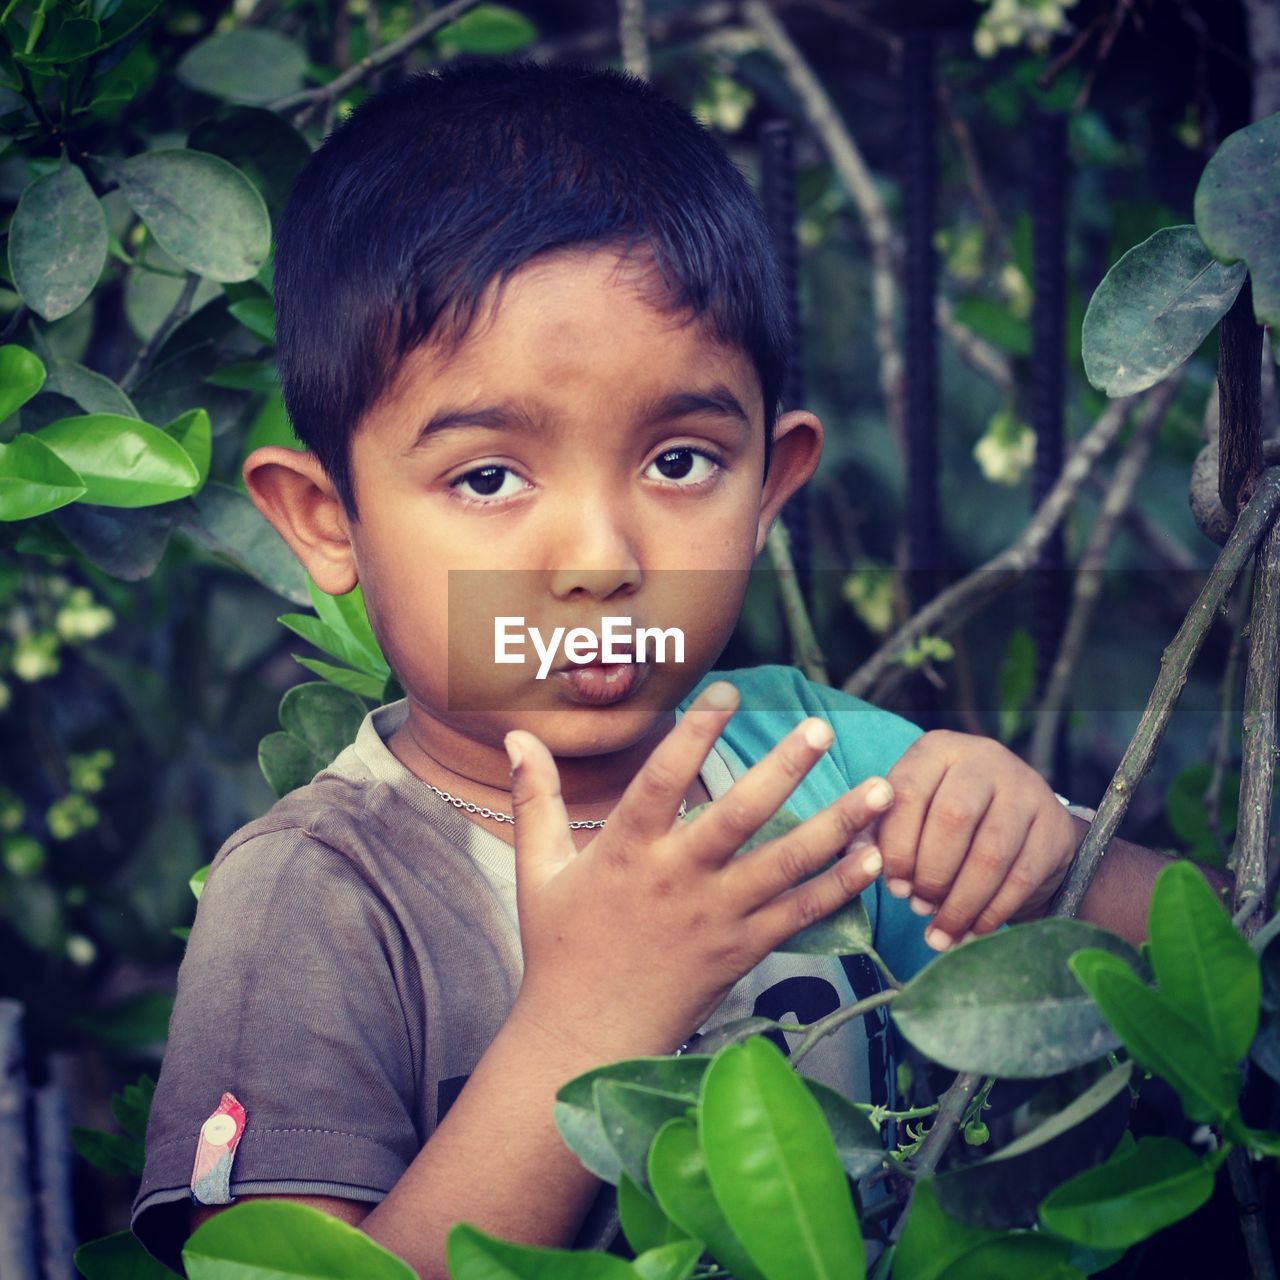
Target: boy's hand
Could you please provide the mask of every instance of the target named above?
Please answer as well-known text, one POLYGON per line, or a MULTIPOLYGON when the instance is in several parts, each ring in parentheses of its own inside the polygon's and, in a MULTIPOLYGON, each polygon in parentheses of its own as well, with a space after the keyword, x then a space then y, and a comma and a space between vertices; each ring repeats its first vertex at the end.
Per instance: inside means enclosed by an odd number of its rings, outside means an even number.
POLYGON ((884 860, 886 889, 897 897, 911 897, 913 909, 922 915, 936 913, 924 939, 937 950, 944 950, 967 933, 986 934, 1009 920, 1027 919, 1042 914, 1066 873, 1082 839, 1084 828, 1070 815, 1038 773, 1000 743, 979 736, 935 730, 918 738, 888 773, 896 795, 892 810, 880 820, 878 837, 884 860))
POLYGON ((832 728, 820 719, 807 719, 690 823, 676 821, 680 801, 738 703, 734 686, 718 681, 700 695, 631 781, 600 835, 579 853, 572 844, 554 760, 543 744, 527 731, 511 731, 506 740, 513 759, 517 898, 525 971, 516 1009, 569 1035, 591 1038, 614 1054, 667 1052, 701 1025, 734 983, 785 939, 851 900, 879 875, 882 858, 862 833, 893 799, 884 779, 869 779, 784 835, 735 859, 736 850, 773 814, 832 742, 832 728))

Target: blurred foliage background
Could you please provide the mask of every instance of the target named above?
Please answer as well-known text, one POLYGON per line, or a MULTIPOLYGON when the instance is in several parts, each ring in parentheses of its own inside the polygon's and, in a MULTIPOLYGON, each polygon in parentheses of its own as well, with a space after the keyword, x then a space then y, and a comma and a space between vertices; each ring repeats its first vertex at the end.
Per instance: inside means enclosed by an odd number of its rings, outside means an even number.
MULTIPOLYGON (((196 875, 235 826, 259 814, 382 694, 386 676, 336 615, 285 628, 276 619, 312 608, 304 576, 244 498, 238 466, 253 446, 293 440, 275 382, 268 228, 309 150, 361 99, 391 79, 454 57, 503 55, 618 62, 618 17, 612 0, 544 0, 440 6, 379 0, 270 0, 158 5, 148 0, 9 0, 0 17, 0 207, 8 249, 0 269, 0 343, 35 358, 0 353, 0 444, 35 433, 85 481, 79 497, 41 511, 20 504, 45 491, 9 452, 0 469, 0 815, 0 993, 24 1004, 31 1076, 67 1086, 75 1124, 111 1129, 110 1092, 158 1066, 196 875), (317 675, 332 681, 315 715, 277 712, 284 691, 317 675), (159 486, 137 506, 110 486, 147 481, 159 486)), ((958 322, 995 352, 1009 379, 987 377, 942 342, 939 474, 944 566, 958 576, 1011 542, 1029 519, 1027 399, 1032 295, 1028 190, 1040 163, 1029 118, 1042 103, 1068 113, 1070 182, 1066 411, 1069 435, 1080 435, 1106 405, 1082 375, 1079 325, 1092 290, 1118 256, 1162 226, 1189 222, 1196 181, 1219 140, 1251 118, 1246 4, 1231 0, 787 0, 771 8, 834 100, 895 223, 901 223, 902 41, 907 25, 932 29, 940 42, 937 182, 941 287, 958 322)), ((733 0, 688 4, 649 0, 650 76, 662 91, 693 108, 750 176, 758 180, 761 128, 777 118, 794 122, 803 382, 827 429, 827 452, 811 493, 811 610, 834 678, 848 676, 902 616, 893 574, 911 494, 881 394, 867 228, 774 56, 733 0)), ((1095 803, 1135 725, 1166 645, 1216 552, 1187 509, 1188 478, 1214 391, 1214 337, 1185 372, 1108 563, 1103 602, 1072 689, 1069 753, 1056 784, 1082 803, 1095 803)), ((1222 738, 1219 712, 1238 698, 1237 621, 1226 617, 1212 633, 1151 778, 1129 814, 1125 836, 1218 864, 1232 828, 1239 717, 1222 738), (1219 824, 1206 821, 1204 798, 1216 753, 1225 770, 1219 824)), ((971 622, 897 691, 894 708, 1024 745, 1034 714, 1031 597, 1023 591, 971 622)), ((137 1145, 75 1168, 77 1231, 84 1239, 125 1225, 137 1145)), ((761 572, 723 666, 790 659, 771 573, 761 572)), ((1068 527, 1068 560, 1098 509, 1088 487, 1068 527)), ((1275 433, 1275 389, 1266 387, 1268 432, 1275 433)))

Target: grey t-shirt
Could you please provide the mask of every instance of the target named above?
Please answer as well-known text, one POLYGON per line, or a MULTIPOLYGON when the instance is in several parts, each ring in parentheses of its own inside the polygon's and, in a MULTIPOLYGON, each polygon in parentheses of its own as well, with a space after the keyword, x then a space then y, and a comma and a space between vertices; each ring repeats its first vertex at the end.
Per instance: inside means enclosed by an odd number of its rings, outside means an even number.
MULTIPOLYGON (((385 743, 407 714, 403 701, 371 713, 354 743, 325 771, 229 839, 212 863, 177 980, 177 996, 146 1138, 146 1165, 131 1217, 134 1232, 152 1254, 178 1271, 191 1203, 190 1182, 200 1128, 229 1090, 245 1108, 246 1120, 230 1173, 230 1194, 328 1195, 375 1203, 396 1183, 428 1138, 509 1014, 522 974, 516 921, 514 855, 510 846, 441 799, 397 760, 385 743)), ((879 987, 868 962, 774 954, 736 985, 706 1026, 757 1013, 808 1022, 879 987)), ((806 1059, 804 1071, 854 1098, 886 1101, 885 1021, 870 1018, 820 1043, 806 1059)), ((700 775, 715 799, 747 766, 722 739, 700 775)))

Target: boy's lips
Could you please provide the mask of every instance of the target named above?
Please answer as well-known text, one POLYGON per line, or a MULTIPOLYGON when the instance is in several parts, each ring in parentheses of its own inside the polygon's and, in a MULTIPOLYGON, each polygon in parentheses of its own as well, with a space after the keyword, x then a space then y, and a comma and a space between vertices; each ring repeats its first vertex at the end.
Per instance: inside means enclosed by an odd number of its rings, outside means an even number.
POLYGON ((552 673, 564 686, 571 700, 587 705, 603 706, 618 702, 629 696, 644 681, 649 669, 649 663, 604 663, 598 661, 584 664, 570 664, 557 669, 552 673))

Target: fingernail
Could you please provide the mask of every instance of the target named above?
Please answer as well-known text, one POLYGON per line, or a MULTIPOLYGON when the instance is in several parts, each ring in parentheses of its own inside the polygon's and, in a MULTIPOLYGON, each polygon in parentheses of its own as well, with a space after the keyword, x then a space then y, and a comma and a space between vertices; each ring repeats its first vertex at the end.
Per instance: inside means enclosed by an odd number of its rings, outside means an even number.
POLYGON ((933 914, 936 910, 936 905, 919 897, 912 897, 910 901, 910 909, 916 914, 923 917, 933 914))
POLYGON ((908 897, 911 893, 912 885, 909 880, 898 878, 890 878, 885 880, 885 889, 893 896, 900 899, 908 897))
POLYGON ((511 767, 511 772, 514 776, 521 766, 523 755, 517 743, 513 742, 510 733, 504 737, 504 747, 508 755, 511 767))
POLYGON ((940 952, 949 949, 953 944, 953 940, 950 935, 937 928, 927 931, 924 936, 926 943, 933 949, 940 952))
POLYGON ((872 847, 865 855, 861 864, 863 872, 869 876, 877 876, 883 868, 883 859, 879 849, 872 847))
POLYGON ((803 731, 803 738, 809 746, 816 750, 826 750, 832 743, 834 735, 830 725, 823 721, 815 719, 807 723, 803 731))
POLYGON ((705 705, 711 709, 720 710, 728 709, 734 706, 737 700, 737 692, 735 686, 726 681, 716 681, 707 687, 704 693, 705 705))
POLYGON ((967 931, 960 939, 961 944, 979 937, 976 933, 972 931, 967 931))
POLYGON ((886 808, 893 800, 893 791, 887 782, 878 782, 867 792, 866 801, 869 807, 878 810, 886 808))

